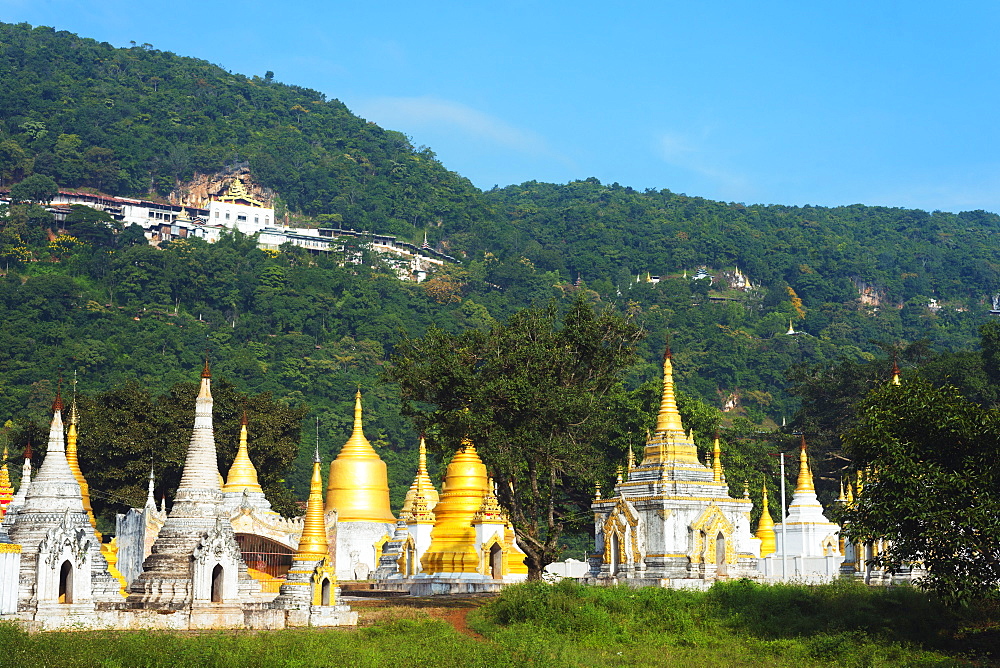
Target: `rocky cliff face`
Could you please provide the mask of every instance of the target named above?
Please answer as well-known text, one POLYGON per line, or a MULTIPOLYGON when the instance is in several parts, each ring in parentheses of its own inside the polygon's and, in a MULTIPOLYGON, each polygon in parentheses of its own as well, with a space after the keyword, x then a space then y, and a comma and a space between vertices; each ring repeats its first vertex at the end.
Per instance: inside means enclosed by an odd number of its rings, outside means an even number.
POLYGON ((239 178, 252 196, 260 201, 267 207, 273 207, 274 192, 255 183, 251 177, 249 166, 244 163, 213 174, 196 174, 191 181, 181 183, 168 195, 168 199, 171 204, 200 208, 207 208, 211 197, 225 194, 230 184, 235 178, 239 178))

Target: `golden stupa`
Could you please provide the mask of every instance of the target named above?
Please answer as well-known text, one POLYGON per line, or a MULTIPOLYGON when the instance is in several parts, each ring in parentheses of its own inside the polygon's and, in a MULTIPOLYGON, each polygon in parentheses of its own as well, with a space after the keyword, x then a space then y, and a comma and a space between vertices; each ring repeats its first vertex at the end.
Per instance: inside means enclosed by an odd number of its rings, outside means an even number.
POLYGON ((352 434, 341 450, 337 458, 330 464, 328 485, 326 492, 326 510, 337 510, 339 522, 359 522, 363 521, 393 523, 397 522, 390 509, 389 491, 386 466, 365 437, 363 431, 361 394, 358 390, 355 398, 354 421, 352 434))
POLYGON ((769 511, 766 482, 763 487, 762 510, 755 537, 761 540, 760 553, 760 558, 765 558, 776 551, 776 539, 775 526, 769 511))
POLYGON ((419 443, 419 450, 418 469, 414 480, 405 496, 401 512, 412 513, 414 509, 414 501, 419 491, 423 496, 426 503, 425 512, 433 511, 440 498, 439 494, 435 488, 428 473, 426 463, 426 447, 425 438, 421 435, 419 443))
POLYGON ((238 450, 228 474, 228 478, 222 488, 222 492, 241 492, 245 489, 250 492, 263 492, 258 480, 256 469, 249 457, 247 443, 248 443, 247 416, 245 410, 242 416, 238 450))
POLYGON ((804 435, 802 434, 799 458, 800 460, 800 465, 795 492, 796 493, 804 492, 809 493, 815 493, 813 477, 809 466, 806 443, 804 435))
POLYGON ((643 466, 654 464, 694 466, 700 469, 704 468, 699 459, 693 437, 693 433, 685 433, 676 403, 673 378, 672 355, 668 344, 663 361, 663 385, 661 401, 654 433, 648 439, 644 451, 643 466))
POLYGON ((472 523, 490 489, 486 468, 472 443, 466 439, 447 467, 445 489, 434 509, 436 520, 431 535, 431 543, 421 560, 421 569, 424 574, 449 573, 479 573, 480 557, 476 543, 476 530, 472 523))
POLYGON ((302 532, 295 559, 304 561, 325 559, 328 555, 329 548, 326 530, 323 500, 323 489, 318 446, 315 455, 309 494, 302 532))

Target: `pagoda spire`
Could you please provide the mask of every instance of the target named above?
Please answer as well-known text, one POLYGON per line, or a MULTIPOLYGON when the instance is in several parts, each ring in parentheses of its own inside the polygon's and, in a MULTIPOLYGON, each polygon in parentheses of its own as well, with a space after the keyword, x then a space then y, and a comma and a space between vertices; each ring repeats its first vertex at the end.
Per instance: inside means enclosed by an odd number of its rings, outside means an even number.
POLYGON ((154 469, 151 462, 148 484, 147 498, 145 508, 152 512, 156 512, 156 505, 154 493, 155 480, 154 475, 154 469))
POLYGON ((314 453, 313 469, 302 535, 300 539, 295 559, 306 561, 318 561, 326 558, 329 552, 324 513, 322 473, 320 466, 319 446, 317 441, 314 453))
POLYGON ((418 497, 423 497, 426 506, 425 511, 431 511, 439 500, 439 495, 433 484, 427 471, 426 458, 426 444, 424 435, 421 435, 419 442, 418 467, 415 477, 405 497, 401 512, 414 513, 414 503, 418 497))
POLYGON ((683 435, 683 428, 679 412, 677 408, 674 390, 672 359, 672 354, 668 340, 663 359, 663 384, 661 402, 657 418, 655 433, 677 432, 683 435))
POLYGON ((49 512, 69 510, 83 512, 83 504, 79 485, 71 469, 66 457, 64 426, 62 419, 63 404, 60 390, 58 390, 53 405, 53 412, 50 428, 46 455, 26 497, 24 510, 44 509, 49 512))
POLYGON ((760 557, 765 558, 776 551, 776 537, 775 526, 769 510, 766 481, 763 486, 762 503, 762 510, 755 537, 761 540, 760 557))
POLYGON ((901 384, 900 377, 901 372, 897 362, 895 354, 894 353, 893 360, 892 373, 891 380, 891 384, 897 386, 901 384))
POLYGON ((242 414, 238 450, 228 474, 226 482, 222 488, 222 492, 240 492, 245 489, 251 492, 263 492, 258 480, 257 471, 248 455, 248 423, 246 409, 242 414))
POLYGON ((196 399, 194 424, 180 483, 177 489, 177 497, 187 497, 194 490, 204 490, 221 491, 219 480, 221 476, 218 469, 212 412, 213 408, 213 399, 211 393, 211 374, 207 355, 201 376, 199 392, 196 399))
POLYGON ((725 481, 723 468, 721 460, 721 451, 718 433, 716 432, 713 445, 713 482, 720 483, 724 483, 725 481))
POLYGON ((802 434, 799 458, 800 462, 800 467, 796 487, 794 491, 796 494, 801 493, 810 493, 815 494, 813 478, 809 465, 807 452, 807 448, 804 434, 802 434))
POLYGON ((80 488, 84 509, 87 513, 91 526, 96 529, 96 519, 93 513, 89 492, 89 486, 81 470, 78 459, 78 414, 76 400, 76 371, 74 371, 73 388, 69 419, 66 435, 66 458, 70 468, 80 488))

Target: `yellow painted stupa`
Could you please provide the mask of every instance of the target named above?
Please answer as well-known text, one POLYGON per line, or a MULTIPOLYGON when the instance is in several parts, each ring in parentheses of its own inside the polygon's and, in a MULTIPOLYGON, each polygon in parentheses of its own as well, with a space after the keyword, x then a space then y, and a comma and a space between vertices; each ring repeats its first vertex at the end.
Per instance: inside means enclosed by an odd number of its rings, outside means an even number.
POLYGON ((8 506, 11 502, 14 495, 14 491, 10 480, 8 468, 8 450, 5 445, 3 452, 3 462, 0 466, 0 519, 2 519, 8 506))
POLYGON ((395 530, 396 520, 390 509, 387 468, 364 434, 361 396, 360 389, 355 396, 354 421, 352 433, 335 460, 330 464, 325 506, 326 512, 337 511, 336 574, 339 580, 367 580, 378 567, 379 556, 387 535, 392 536, 395 530))
POLYGON ((760 553, 760 557, 764 558, 772 554, 776 551, 776 538, 774 524, 769 509, 766 482, 763 487, 762 510, 755 537, 761 540, 760 553))
POLYGON ((264 493, 258 481, 257 471, 249 457, 248 450, 247 415, 244 410, 241 420, 238 450, 228 474, 226 481, 222 488, 222 492, 241 492, 245 489, 250 492, 264 493))
POLYGON ((221 487, 224 499, 224 506, 231 512, 242 506, 247 504, 259 513, 256 517, 267 517, 273 519, 279 516, 273 510, 259 483, 257 471, 249 456, 248 447, 248 421, 246 411, 242 415, 238 449, 225 481, 221 487))
MULTIPOLYGON (((72 402, 66 438, 66 459, 72 472, 80 487, 84 509, 88 516, 91 526, 96 529, 96 519, 93 513, 89 492, 89 486, 79 467, 77 442, 78 438, 78 416, 75 396, 72 402)), ((96 532, 98 540, 102 540, 102 533, 96 532)))
POLYGON ((431 543, 421 560, 421 569, 424 574, 432 575, 445 574, 470 574, 479 573, 481 564, 476 532, 473 522, 490 488, 486 468, 470 440, 464 439, 461 447, 447 467, 445 489, 434 509, 436 519, 431 535, 431 543))
POLYGON ((696 470, 705 469, 698 457, 697 449, 692 432, 685 432, 676 403, 673 377, 672 354, 668 345, 663 360, 663 387, 656 425, 654 432, 647 441, 644 451, 642 466, 659 465, 665 468, 682 469, 692 467, 696 470))
POLYGON ((302 532, 295 559, 305 561, 317 561, 327 558, 329 550, 324 514, 322 477, 318 449, 315 455, 309 494, 302 532))
POLYGON ((380 458, 363 433, 361 393, 357 391, 355 398, 354 421, 352 434, 330 466, 328 486, 326 492, 326 511, 337 510, 339 523, 368 521, 392 523, 396 521, 390 509, 388 480, 386 464, 380 458))

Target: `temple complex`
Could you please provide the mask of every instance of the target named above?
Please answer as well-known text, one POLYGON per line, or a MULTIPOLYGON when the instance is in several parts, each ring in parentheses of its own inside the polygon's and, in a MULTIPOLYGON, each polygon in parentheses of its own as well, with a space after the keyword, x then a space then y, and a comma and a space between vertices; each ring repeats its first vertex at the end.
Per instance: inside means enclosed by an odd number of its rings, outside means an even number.
POLYGON ((661 403, 654 432, 648 436, 641 464, 629 461, 626 475, 621 476, 610 498, 596 498, 591 506, 595 514, 595 553, 591 557, 590 582, 623 582, 637 586, 648 585, 681 587, 704 586, 717 579, 754 576, 761 542, 750 533, 750 502, 748 498, 735 499, 730 496, 718 453, 711 469, 700 461, 692 434, 684 430, 674 395, 672 358, 668 347, 663 362, 664 377, 661 403))
POLYGON ((343 580, 366 579, 377 570, 381 546, 394 534, 397 521, 390 509, 387 467, 364 435, 361 396, 360 389, 355 396, 354 420, 352 433, 335 460, 330 464, 325 506, 327 512, 337 511, 336 552, 337 557, 336 570, 338 578, 343 580))

